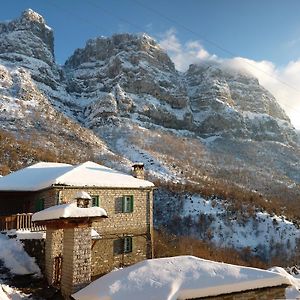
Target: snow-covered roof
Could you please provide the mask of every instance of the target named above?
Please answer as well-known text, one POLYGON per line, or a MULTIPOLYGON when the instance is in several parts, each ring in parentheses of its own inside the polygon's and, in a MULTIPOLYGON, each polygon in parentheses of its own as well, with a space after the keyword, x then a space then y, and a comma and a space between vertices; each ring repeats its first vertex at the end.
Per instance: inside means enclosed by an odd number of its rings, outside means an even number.
POLYGON ((177 256, 179 257, 163 258, 144 261, 123 269, 112 272, 98 279, 72 296, 75 300, 100 300, 109 299, 120 300, 143 299, 166 299, 170 300, 185 299, 189 299, 219 295, 248 290, 266 287, 277 286, 284 284, 290 284, 290 280, 286 277, 274 272, 254 268, 238 266, 210 261, 190 256, 177 256))
POLYGON ((90 200, 92 199, 90 195, 86 192, 82 191, 80 191, 75 195, 75 199, 86 199, 90 200))
POLYGON ((138 179, 130 175, 125 174, 96 163, 90 161, 74 166, 69 164, 41 162, 12 173, 0 179, 0 191, 36 191, 55 185, 60 185, 84 187, 103 187, 126 188, 146 188, 155 186, 151 182, 144 180, 138 179))
POLYGON ((67 203, 69 204, 56 205, 35 213, 32 216, 32 221, 39 221, 52 220, 70 218, 74 218, 95 217, 106 217, 107 215, 106 211, 102 208, 98 207, 94 207, 84 208, 77 207, 76 203, 67 203))

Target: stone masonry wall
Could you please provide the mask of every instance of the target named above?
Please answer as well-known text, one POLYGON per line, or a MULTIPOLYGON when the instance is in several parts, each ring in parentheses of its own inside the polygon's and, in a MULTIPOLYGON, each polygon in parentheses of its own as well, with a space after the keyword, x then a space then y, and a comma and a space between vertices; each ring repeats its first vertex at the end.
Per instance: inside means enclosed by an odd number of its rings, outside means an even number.
MULTIPOLYGON (((66 189, 61 192, 61 201, 66 202, 72 201, 79 190, 82 190, 94 196, 99 196, 99 206, 105 209, 109 217, 100 222, 101 232, 102 233, 124 232, 139 229, 145 232, 149 230, 150 223, 152 226, 152 213, 153 199, 151 190, 139 189, 91 189, 87 188, 81 189, 66 189), (134 195, 134 208, 132 213, 122 213, 122 197, 128 195, 134 195), (147 201, 151 203, 147 205, 147 201), (147 193, 150 193, 149 197, 147 193)), ((97 228, 96 222, 93 227, 97 228)))
POLYGON ((58 191, 55 189, 48 189, 44 190, 34 193, 33 197, 30 200, 30 210, 31 212, 35 212, 35 204, 37 200, 42 199, 44 200, 44 208, 47 208, 56 205, 58 202, 58 191))
POLYGON ((106 238, 95 241, 93 241, 92 252, 92 277, 98 277, 105 274, 109 272, 114 268, 118 268, 136 263, 143 260, 147 259, 147 255, 146 251, 147 247, 147 240, 145 236, 133 236, 133 245, 132 252, 128 253, 118 253, 116 247, 118 247, 118 240, 116 236, 112 236, 111 238, 106 238))
POLYGON ((91 279, 91 240, 90 235, 91 231, 91 227, 85 224, 85 227, 65 228, 64 231, 63 257, 62 272, 61 290, 62 294, 66 298, 77 291, 83 288, 90 283, 91 279))
POLYGON ((113 268, 132 264, 145 259, 152 257, 152 241, 153 221, 152 217, 153 211, 153 193, 151 189, 98 189, 94 188, 77 189, 65 188, 61 193, 61 202, 67 202, 72 201, 79 190, 83 190, 93 196, 99 196, 99 206, 105 209, 109 217, 104 219, 99 222, 93 222, 93 228, 100 234, 101 239, 97 241, 93 241, 92 258, 92 275, 97 276, 102 275, 112 270, 113 268), (132 252, 124 254, 118 254, 115 250, 115 243, 125 236, 132 236, 132 252), (133 195, 134 199, 134 207, 132 213, 122 213, 122 198, 127 195, 133 195))
POLYGON ((48 281, 49 285, 54 283, 54 272, 55 274, 54 265, 54 259, 63 253, 63 244, 62 242, 64 234, 62 229, 56 230, 58 229, 53 229, 47 228, 46 235, 46 239, 45 260, 45 265, 46 277, 48 281))
POLYGON ((281 286, 264 288, 258 289, 242 292, 233 293, 225 295, 198 298, 190 299, 185 299, 188 300, 220 300, 268 300, 281 299, 285 299, 285 292, 286 284, 281 286))
POLYGON ((40 268, 43 273, 45 272, 45 240, 43 239, 26 239, 21 241, 24 247, 24 249, 28 254, 30 256, 35 258, 36 262, 40 268))
POLYGON ((36 193, 31 205, 32 206, 31 211, 34 211, 34 200, 40 199, 44 199, 45 208, 61 203, 66 203, 74 200, 74 198, 78 191, 84 191, 94 196, 99 196, 99 206, 105 209, 108 214, 109 218, 100 223, 102 232, 107 232, 109 233, 135 229, 138 228, 144 231, 150 231, 153 225, 153 193, 151 189, 118 189, 110 188, 112 189, 105 188, 101 189, 85 188, 60 188, 58 187, 49 189, 36 193), (122 197, 126 195, 134 195, 134 209, 132 213, 122 213, 122 197))
MULTIPOLYGON (((84 191, 93 196, 99 196, 99 206, 105 209, 109 217, 100 221, 102 222, 94 222, 93 227, 101 236, 101 240, 93 242, 92 259, 92 272, 93 276, 98 276, 106 273, 110 271, 115 267, 132 264, 145 259, 152 257, 153 205, 153 194, 152 189, 135 189, 81 188, 57 187, 37 192, 31 202, 32 206, 31 212, 35 210, 35 199, 44 199, 44 207, 46 208, 61 203, 66 203, 74 200, 75 195, 80 191, 84 191), (114 245, 118 239, 124 236, 132 236, 132 252, 121 255, 114 252, 114 245), (134 207, 132 213, 122 213, 122 197, 126 195, 133 195, 134 199, 134 207)), ((61 236, 58 235, 56 243, 61 243, 61 236)), ((59 252, 62 253, 62 245, 59 252)), ((55 255, 60 255, 58 251, 55 255)))

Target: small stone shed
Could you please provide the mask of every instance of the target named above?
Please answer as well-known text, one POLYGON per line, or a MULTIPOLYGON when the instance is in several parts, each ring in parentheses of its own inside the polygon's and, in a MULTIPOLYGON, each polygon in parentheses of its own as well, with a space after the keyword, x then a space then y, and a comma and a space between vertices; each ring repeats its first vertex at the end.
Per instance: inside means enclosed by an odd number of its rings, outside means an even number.
POLYGON ((98 279, 72 296, 75 300, 92 300, 109 299, 120 300, 143 299, 159 299, 178 300, 207 299, 219 300, 223 299, 230 300, 240 299, 245 300, 262 300, 285 299, 285 289, 291 284, 289 279, 281 274, 265 270, 222 263, 206 260, 191 256, 179 256, 175 257, 154 259, 141 262, 123 269, 112 272, 98 279))

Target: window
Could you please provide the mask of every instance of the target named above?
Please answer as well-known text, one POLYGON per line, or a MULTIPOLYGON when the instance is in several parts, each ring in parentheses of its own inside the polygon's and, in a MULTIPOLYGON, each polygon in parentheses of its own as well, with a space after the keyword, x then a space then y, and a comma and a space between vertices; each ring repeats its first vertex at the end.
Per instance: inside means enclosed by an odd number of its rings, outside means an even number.
POLYGON ((56 199, 56 205, 61 204, 62 200, 62 191, 58 191, 57 195, 55 196, 57 196, 56 199))
POLYGON ((132 237, 131 236, 127 236, 122 238, 115 240, 114 239, 113 246, 114 255, 120 255, 125 253, 129 253, 132 252, 133 245, 132 241, 132 237))
POLYGON ((92 201, 92 206, 99 206, 100 202, 99 204, 99 195, 91 195, 92 201))
POLYGON ((130 236, 124 238, 124 253, 128 253, 132 252, 132 237, 128 237, 130 236))
POLYGON ((37 199, 35 202, 35 209, 36 213, 38 211, 40 211, 44 209, 44 199, 37 199))
POLYGON ((123 196, 122 203, 122 212, 125 213, 129 213, 133 212, 133 195, 129 195, 131 196, 123 196))

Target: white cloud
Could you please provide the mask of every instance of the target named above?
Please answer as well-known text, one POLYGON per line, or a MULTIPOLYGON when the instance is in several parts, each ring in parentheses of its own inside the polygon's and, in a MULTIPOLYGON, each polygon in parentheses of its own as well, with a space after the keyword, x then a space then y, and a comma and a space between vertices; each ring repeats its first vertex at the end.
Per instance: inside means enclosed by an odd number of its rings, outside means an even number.
POLYGON ((270 91, 275 97, 290 118, 294 126, 298 129, 300 129, 300 59, 297 61, 292 61, 283 67, 278 67, 270 61, 256 61, 244 58, 234 58, 229 60, 225 60, 224 63, 236 68, 245 70, 258 78, 260 84, 270 91))
POLYGON ((178 70, 183 71, 187 70, 188 66, 193 63, 199 63, 210 60, 218 61, 223 64, 239 70, 243 70, 258 78, 260 84, 270 91, 276 98, 290 118, 294 126, 298 129, 300 129, 300 60, 289 62, 286 66, 280 67, 269 61, 256 61, 241 57, 237 57, 230 59, 220 59, 215 55, 211 54, 203 47, 199 41, 190 41, 186 43, 181 43, 176 35, 176 30, 172 28, 162 35, 159 41, 160 45, 168 52, 175 65, 178 70))
POLYGON ((175 64, 176 68, 181 71, 185 71, 189 65, 195 63, 205 60, 211 60, 216 59, 216 55, 210 55, 204 48, 199 41, 190 41, 184 44, 180 43, 176 35, 176 31, 173 27, 160 36, 159 43, 161 47, 167 51, 175 64))

